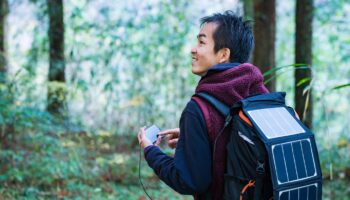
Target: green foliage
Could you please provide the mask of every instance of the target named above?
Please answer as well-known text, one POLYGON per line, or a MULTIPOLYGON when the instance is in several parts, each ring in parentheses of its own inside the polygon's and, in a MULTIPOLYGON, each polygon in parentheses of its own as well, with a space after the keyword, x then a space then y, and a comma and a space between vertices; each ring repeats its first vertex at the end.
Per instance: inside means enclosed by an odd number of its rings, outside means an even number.
MULTIPOLYGON (((139 155, 136 135, 137 129, 141 126, 154 123, 163 128, 177 127, 181 111, 192 94, 198 79, 190 74, 190 48, 194 43, 199 26, 197 23, 200 16, 217 11, 212 9, 215 4, 225 8, 224 4, 182 0, 176 1, 117 1, 65 1, 65 41, 66 73, 67 81, 65 85, 55 84, 50 86, 62 89, 67 95, 67 118, 58 120, 45 111, 47 103, 47 94, 48 40, 46 34, 48 25, 46 1, 40 0, 31 0, 31 5, 26 1, 10 1, 10 14, 9 50, 8 54, 10 70, 7 84, 0 84, 0 120, 1 136, 0 167, 0 199, 146 199, 138 181, 138 163, 139 155), (14 128, 4 133, 4 128, 14 128), (25 24, 21 23, 25 17, 25 24)), ((278 4, 278 10, 276 52, 277 66, 281 66, 266 72, 264 77, 273 73, 279 90, 287 91, 288 103, 292 105, 294 87, 293 70, 312 69, 313 79, 302 79, 296 86, 307 85, 306 92, 312 88, 315 102, 314 130, 325 180, 324 199, 348 198, 348 186, 350 159, 350 145, 348 115, 350 111, 349 102, 349 69, 350 55, 349 4, 343 0, 337 0, 331 4, 327 1, 316 1, 315 11, 313 55, 313 65, 293 64, 294 44, 294 4, 290 2, 278 4)), ((178 194, 159 181, 150 168, 142 161, 142 179, 152 197, 163 199, 192 199, 178 194)))
POLYGON ((272 80, 276 79, 280 76, 285 74, 287 71, 296 70, 300 70, 311 69, 311 70, 313 69, 308 66, 307 66, 304 64, 293 64, 289 65, 278 67, 273 68, 269 70, 264 73, 263 74, 264 77, 266 77, 270 75, 271 74, 275 74, 268 79, 264 80, 264 82, 265 84, 271 81, 272 80))
MULTIPOLYGON (((350 72, 348 67, 350 58, 347 50, 350 46, 349 37, 350 30, 348 25, 349 21, 349 2, 342 0, 336 0, 331 3, 328 1, 315 1, 315 16, 313 24, 313 59, 311 68, 312 70, 312 80, 308 79, 301 80, 297 85, 307 84, 307 91, 312 88, 314 105, 314 118, 313 131, 315 135, 321 161, 323 176, 325 180, 323 196, 324 199, 341 199, 349 197, 348 185, 350 160, 349 155, 349 134, 350 127, 348 122, 349 118, 348 113, 350 112, 349 101, 350 95, 348 83, 349 83, 350 72), (330 33, 329 30, 335 30, 330 33)), ((277 86, 278 90, 287 91, 287 100, 288 104, 293 105, 294 81, 293 66, 285 66, 289 63, 294 63, 294 38, 295 24, 294 13, 295 11, 294 4, 280 3, 277 8, 277 12, 278 18, 277 22, 276 53, 276 66, 282 66, 270 71, 277 77, 277 86)))
MULTIPOLYGON (((130 147, 128 142, 129 138, 120 137, 106 132, 94 135, 83 133, 63 133, 58 135, 53 133, 41 133, 39 130, 27 132, 17 138, 21 140, 21 145, 14 150, 3 150, 0 152, 1 168, 0 182, 2 186, 0 190, 0 196, 9 196, 12 198, 27 198, 40 197, 44 199, 57 197, 78 198, 90 198, 93 196, 97 198, 111 198, 124 199, 128 195, 128 199, 133 199, 146 195, 140 190, 138 176, 138 165, 139 155, 137 151, 130 151, 129 149, 134 148, 138 150, 135 146, 130 147), (125 143, 116 144, 115 141, 125 141, 125 143), (15 188, 22 188, 15 192, 15 188), (127 188, 123 185, 129 185, 127 188), (133 191, 129 191, 130 187, 133 191)), ((173 191, 161 184, 151 169, 146 166, 144 161, 142 161, 142 178, 151 194, 158 197, 170 195, 175 197, 172 199, 178 199, 173 191)))
POLYGON ((340 180, 324 181, 323 186, 324 184, 323 195, 323 199, 336 199, 349 200, 350 198, 350 191, 348 187, 350 183, 349 184, 349 180, 341 179, 340 180))

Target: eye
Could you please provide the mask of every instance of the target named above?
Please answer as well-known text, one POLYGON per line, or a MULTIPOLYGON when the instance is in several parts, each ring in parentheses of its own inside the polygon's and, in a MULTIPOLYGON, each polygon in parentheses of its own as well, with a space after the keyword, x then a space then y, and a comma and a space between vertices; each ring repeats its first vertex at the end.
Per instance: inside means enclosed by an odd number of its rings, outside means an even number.
POLYGON ((199 43, 201 44, 205 44, 205 42, 200 40, 199 43))

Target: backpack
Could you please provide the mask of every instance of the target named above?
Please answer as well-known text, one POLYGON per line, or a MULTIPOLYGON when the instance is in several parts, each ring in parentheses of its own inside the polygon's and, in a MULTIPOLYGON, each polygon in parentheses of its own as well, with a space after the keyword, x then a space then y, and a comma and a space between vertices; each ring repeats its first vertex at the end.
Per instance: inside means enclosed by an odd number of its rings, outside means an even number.
POLYGON ((206 93, 196 93, 197 96, 207 101, 225 117, 225 121, 224 126, 217 137, 227 128, 230 128, 230 133, 229 140, 226 147, 227 151, 227 163, 224 181, 224 192, 223 199, 255 199, 270 199, 285 200, 304 199, 311 200, 322 199, 322 177, 318 153, 313 133, 300 121, 293 108, 285 105, 285 92, 273 92, 275 93, 261 94, 248 97, 229 107, 212 96, 206 93))

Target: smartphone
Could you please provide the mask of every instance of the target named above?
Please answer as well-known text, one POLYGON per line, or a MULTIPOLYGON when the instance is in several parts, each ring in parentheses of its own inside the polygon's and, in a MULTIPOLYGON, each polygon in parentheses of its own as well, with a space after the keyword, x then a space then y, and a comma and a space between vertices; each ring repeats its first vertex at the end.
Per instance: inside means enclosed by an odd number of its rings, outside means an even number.
POLYGON ((155 125, 153 125, 149 127, 145 130, 145 134, 146 136, 152 143, 153 145, 157 140, 158 134, 160 131, 160 129, 155 125))

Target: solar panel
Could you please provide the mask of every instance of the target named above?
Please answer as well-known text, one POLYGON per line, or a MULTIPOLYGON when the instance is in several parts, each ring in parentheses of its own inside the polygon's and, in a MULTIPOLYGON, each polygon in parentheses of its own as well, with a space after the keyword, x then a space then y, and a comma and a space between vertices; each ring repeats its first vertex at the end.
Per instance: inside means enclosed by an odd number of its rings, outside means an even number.
POLYGON ((277 107, 273 108, 267 108, 247 111, 253 120, 265 135, 268 139, 275 138, 292 135, 296 134, 305 133, 305 131, 300 125, 292 116, 285 107, 277 107))
POLYGON ((277 200, 315 200, 322 199, 322 175, 314 135, 307 127, 303 126, 302 122, 295 117, 293 112, 284 104, 284 96, 278 93, 250 97, 242 101, 243 109, 247 116, 253 124, 258 136, 265 145, 268 154, 271 177, 274 193, 273 198, 277 200))
POLYGON ((317 176, 317 172, 315 163, 315 159, 312 151, 311 142, 309 138, 305 139, 282 143, 276 144, 271 146, 272 152, 272 157, 276 170, 277 181, 278 185, 288 183, 309 179, 313 177, 317 176))
POLYGON ((320 199, 320 197, 318 197, 319 193, 320 188, 321 189, 318 183, 313 183, 315 184, 311 184, 304 186, 295 188, 287 190, 283 190, 279 192, 278 197, 279 195, 279 200, 309 200, 320 199))

